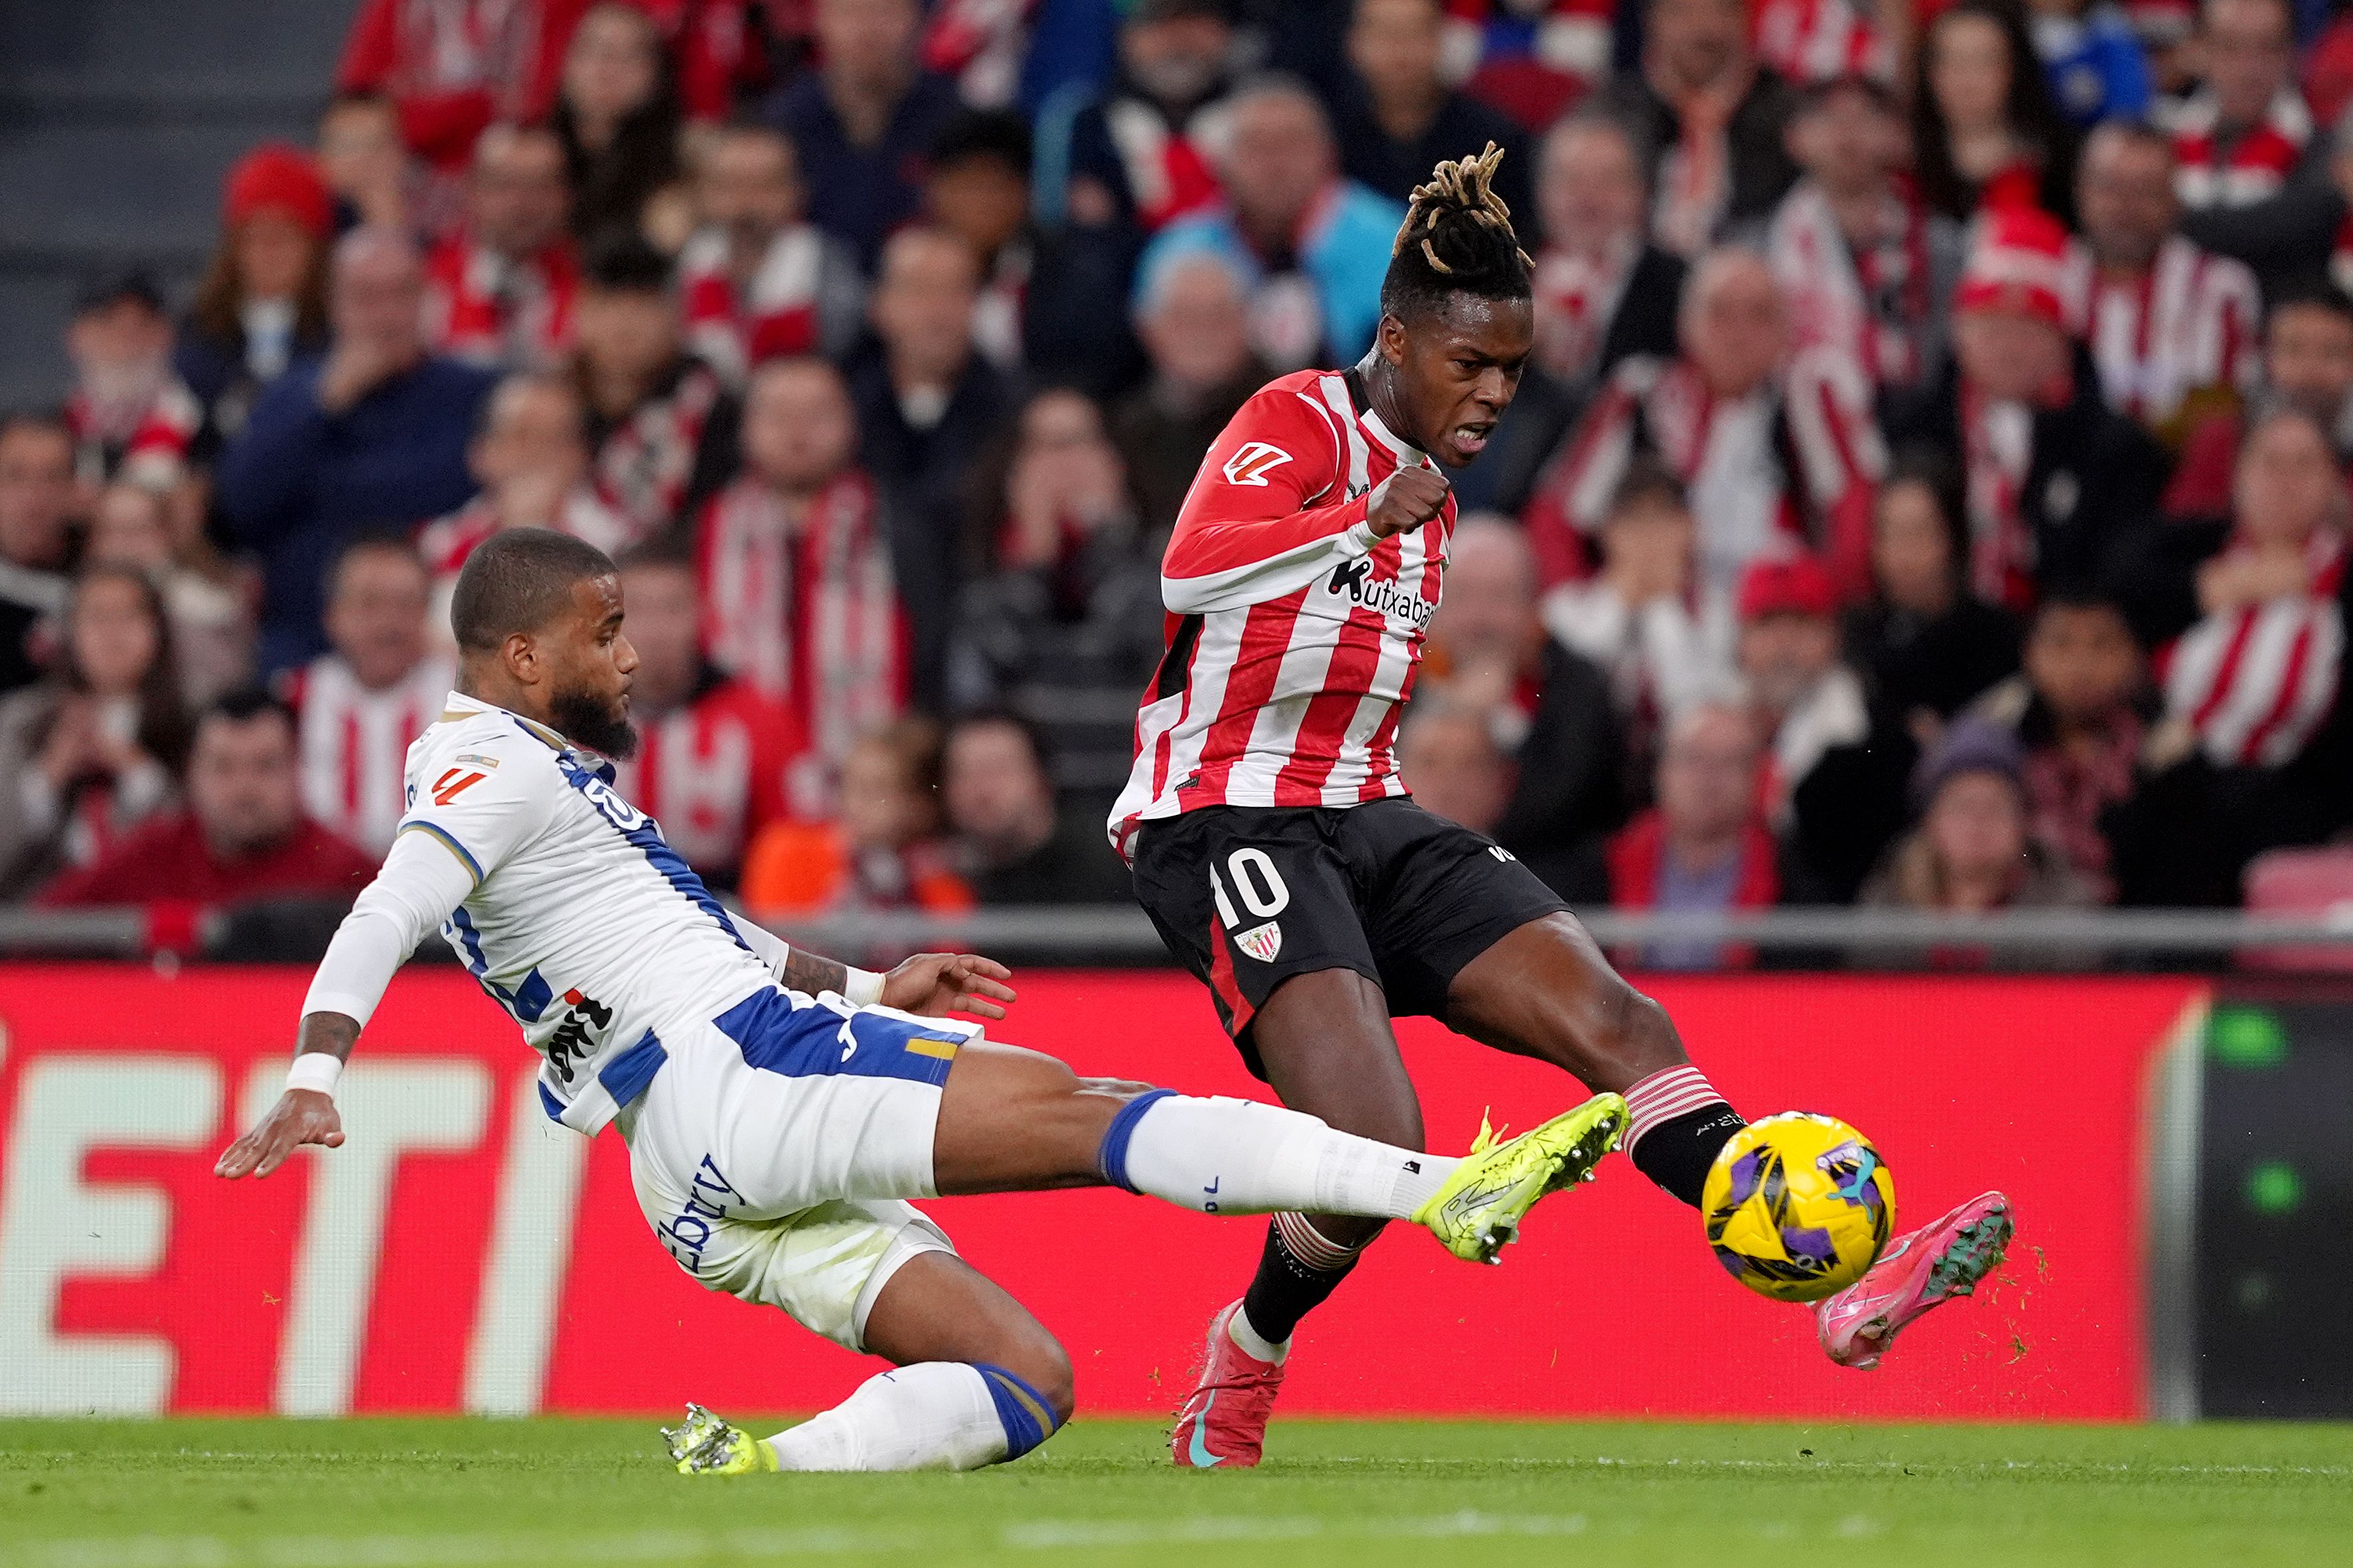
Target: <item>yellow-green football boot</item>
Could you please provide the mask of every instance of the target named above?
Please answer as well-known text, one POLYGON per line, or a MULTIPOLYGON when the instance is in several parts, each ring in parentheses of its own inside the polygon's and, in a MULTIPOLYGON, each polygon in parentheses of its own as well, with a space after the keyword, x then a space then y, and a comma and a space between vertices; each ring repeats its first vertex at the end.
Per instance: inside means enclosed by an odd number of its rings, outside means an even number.
POLYGON ((699 1405, 688 1404, 686 1418, 678 1427, 662 1429, 662 1435, 678 1472, 683 1475, 733 1475, 776 1471, 781 1468, 772 1447, 748 1432, 732 1425, 699 1405))
POLYGON ((1525 1215, 1545 1195, 1593 1177, 1594 1167, 1617 1143, 1627 1119, 1626 1102, 1620 1095, 1607 1092, 1514 1138, 1501 1139, 1483 1118, 1480 1136, 1437 1192, 1414 1213, 1412 1220, 1430 1230, 1451 1253, 1464 1260, 1494 1263, 1501 1248, 1514 1239, 1525 1215))

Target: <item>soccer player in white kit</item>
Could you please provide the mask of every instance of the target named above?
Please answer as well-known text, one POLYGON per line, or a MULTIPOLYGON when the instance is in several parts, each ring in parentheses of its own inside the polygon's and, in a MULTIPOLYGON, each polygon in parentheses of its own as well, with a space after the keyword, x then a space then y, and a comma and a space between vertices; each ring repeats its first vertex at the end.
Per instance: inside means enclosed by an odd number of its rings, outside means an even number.
POLYGON ((1079 1078, 1053 1058, 984 1040, 982 1026, 937 1016, 951 1010, 995 1020, 1014 996, 1003 966, 972 955, 923 954, 877 975, 798 951, 723 908, 642 814, 612 790, 609 758, 628 756, 630 649, 615 564, 593 546, 553 531, 512 530, 480 545, 462 569, 450 614, 461 657, 458 690, 406 758, 407 810, 384 867, 335 934, 304 1004, 298 1052, 281 1100, 219 1159, 220 1176, 269 1175, 300 1145, 343 1142, 332 1092, 349 1053, 400 963, 436 927, 543 1058, 537 1090, 549 1116, 583 1134, 619 1129, 642 1211, 666 1251, 704 1287, 779 1308, 818 1334, 898 1363, 815 1419, 763 1440, 695 1405, 666 1438, 682 1473, 968 1468, 1020 1457, 1067 1421, 1073 1405, 1071 1363, 1018 1302, 958 1258, 945 1234, 907 1198, 1112 1184, 1214 1215, 1298 1211, 1415 1220, 1462 1258, 1491 1262, 1535 1200, 1588 1175, 1623 1125, 1623 1100, 1606 1094, 1525 1134, 1451 1160, 1335 1132, 1319 1120, 1275 1106, 1079 1078))

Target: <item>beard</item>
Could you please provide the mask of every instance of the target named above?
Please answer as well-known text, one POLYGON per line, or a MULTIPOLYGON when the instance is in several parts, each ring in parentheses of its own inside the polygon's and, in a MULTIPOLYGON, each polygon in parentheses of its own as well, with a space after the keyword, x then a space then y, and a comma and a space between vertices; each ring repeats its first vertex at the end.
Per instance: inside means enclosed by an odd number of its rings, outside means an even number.
POLYGON ((636 755, 639 735, 628 721, 626 706, 618 700, 609 702, 585 688, 556 690, 551 697, 550 711, 553 726, 569 740, 616 761, 626 761, 636 755))

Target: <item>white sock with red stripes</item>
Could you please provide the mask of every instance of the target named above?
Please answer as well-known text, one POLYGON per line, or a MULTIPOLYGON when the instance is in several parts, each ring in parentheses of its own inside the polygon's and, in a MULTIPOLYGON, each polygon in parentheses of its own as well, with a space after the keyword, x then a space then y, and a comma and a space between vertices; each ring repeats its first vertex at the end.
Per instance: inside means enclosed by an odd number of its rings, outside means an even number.
POLYGON ((1669 1193, 1695 1207, 1699 1206, 1707 1172, 1725 1144, 1745 1121, 1696 1068, 1686 1064, 1651 1074, 1625 1091, 1630 1121, 1620 1146, 1640 1170, 1669 1193))

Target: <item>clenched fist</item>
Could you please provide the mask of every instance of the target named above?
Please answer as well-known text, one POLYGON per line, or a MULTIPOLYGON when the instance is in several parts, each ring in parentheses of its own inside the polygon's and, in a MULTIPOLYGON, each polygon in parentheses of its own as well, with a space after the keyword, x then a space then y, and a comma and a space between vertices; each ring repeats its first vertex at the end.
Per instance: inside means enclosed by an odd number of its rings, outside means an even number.
POLYGON ((1416 530, 1440 514, 1451 488, 1447 479, 1433 467, 1417 466, 1399 468, 1373 489, 1366 519, 1375 537, 1384 539, 1416 530))

